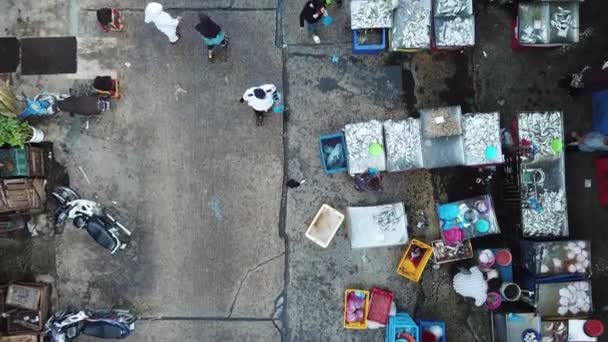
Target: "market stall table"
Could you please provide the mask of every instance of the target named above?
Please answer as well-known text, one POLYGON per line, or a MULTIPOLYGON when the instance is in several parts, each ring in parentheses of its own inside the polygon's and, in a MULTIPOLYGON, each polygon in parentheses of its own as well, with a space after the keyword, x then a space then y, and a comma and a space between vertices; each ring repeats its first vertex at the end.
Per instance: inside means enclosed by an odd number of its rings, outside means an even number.
POLYGON ((567 209, 565 187, 565 164, 563 152, 563 117, 561 112, 532 112, 528 113, 520 113, 518 117, 518 134, 521 153, 520 183, 522 198, 522 228, 524 237, 553 237, 568 236, 568 230, 567 209))
POLYGON ((519 3, 518 7, 517 30, 517 41, 523 46, 554 46, 575 43, 579 41, 579 1, 561 1, 559 2, 533 2, 519 3))
POLYGON ((427 169, 464 165, 464 158, 462 132, 462 115, 460 106, 455 106, 451 107, 447 107, 420 109, 420 116, 423 142, 422 143, 423 159, 425 166, 427 169))
POLYGON ((573 318, 589 317, 593 311, 593 307, 591 281, 584 281, 565 282, 549 283, 526 283, 524 287, 527 291, 522 291, 522 300, 527 303, 535 307, 537 312, 545 319, 550 320, 555 320, 573 318))
POLYGON ((407 225, 407 219, 403 203, 399 202, 397 203, 364 207, 347 207, 347 217, 348 233, 351 243, 351 248, 364 248, 388 246, 401 245, 407 244, 408 240, 407 225))
POLYGON ((500 231, 494 210, 491 197, 486 195, 454 202, 437 205, 437 211, 440 222, 440 226, 443 239, 446 244, 452 244, 461 241, 492 234, 499 234, 500 231))
POLYGON ((522 254, 522 265, 529 275, 541 278, 545 281, 549 281, 558 279, 565 280, 574 280, 588 278, 591 274, 591 241, 583 240, 552 241, 536 242, 524 240, 520 242, 522 254))
POLYGON ((492 313, 492 332, 494 336, 493 342, 520 342, 524 341, 523 337, 528 334, 535 333, 540 341, 541 323, 541 317, 534 313, 492 313))

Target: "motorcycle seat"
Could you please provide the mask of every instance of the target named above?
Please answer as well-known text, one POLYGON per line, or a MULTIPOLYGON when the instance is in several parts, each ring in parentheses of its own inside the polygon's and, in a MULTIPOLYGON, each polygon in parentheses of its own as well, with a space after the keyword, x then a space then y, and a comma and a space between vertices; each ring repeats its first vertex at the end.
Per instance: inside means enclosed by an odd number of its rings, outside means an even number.
POLYGON ((130 335, 130 331, 129 327, 124 324, 118 322, 102 321, 86 321, 83 325, 81 333, 85 335, 107 339, 120 339, 128 337, 130 335))
POLYGON ((96 219, 91 219, 85 226, 84 228, 95 241, 105 248, 114 251, 119 243, 105 227, 105 226, 96 219))

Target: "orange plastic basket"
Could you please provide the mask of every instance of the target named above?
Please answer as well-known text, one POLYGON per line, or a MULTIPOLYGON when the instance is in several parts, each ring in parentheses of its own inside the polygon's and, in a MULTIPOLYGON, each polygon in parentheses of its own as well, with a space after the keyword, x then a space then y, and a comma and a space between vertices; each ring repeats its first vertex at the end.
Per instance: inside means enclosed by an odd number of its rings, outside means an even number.
POLYGON ((368 322, 367 320, 369 301, 369 291, 354 289, 346 289, 344 298, 343 323, 344 328, 349 329, 356 329, 360 330, 367 329, 368 322), (363 318, 364 316, 364 322, 356 322, 350 323, 346 321, 346 309, 348 293, 353 292, 353 291, 357 292, 364 293, 365 297, 363 309, 364 309, 363 318))
POLYGON ((397 267, 397 273, 402 276, 406 278, 415 282, 419 281, 426 266, 431 256, 433 251, 431 246, 423 242, 416 239, 412 239, 408 245, 397 267), (425 249, 424 253, 421 258, 421 260, 417 266, 415 266, 408 260, 408 256, 411 250, 415 246, 425 249))

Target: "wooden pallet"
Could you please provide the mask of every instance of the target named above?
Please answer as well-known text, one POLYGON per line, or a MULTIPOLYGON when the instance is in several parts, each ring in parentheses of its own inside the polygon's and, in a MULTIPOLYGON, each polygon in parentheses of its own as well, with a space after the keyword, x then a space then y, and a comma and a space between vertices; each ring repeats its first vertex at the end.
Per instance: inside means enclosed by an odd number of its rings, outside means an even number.
POLYGON ((46 202, 46 180, 37 178, 19 178, 17 179, 4 179, 0 180, 0 214, 7 213, 16 213, 14 212, 24 213, 31 212, 43 209, 46 202))

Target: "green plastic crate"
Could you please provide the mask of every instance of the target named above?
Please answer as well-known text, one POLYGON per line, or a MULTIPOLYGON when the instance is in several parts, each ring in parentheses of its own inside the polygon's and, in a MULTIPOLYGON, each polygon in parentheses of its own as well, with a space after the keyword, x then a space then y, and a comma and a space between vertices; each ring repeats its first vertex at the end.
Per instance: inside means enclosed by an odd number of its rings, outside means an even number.
POLYGON ((0 164, 8 161, 12 162, 13 168, 9 170, 4 167, 0 168, 0 177, 25 177, 29 176, 29 166, 27 152, 24 148, 13 148, 9 149, 0 150, 0 164))

